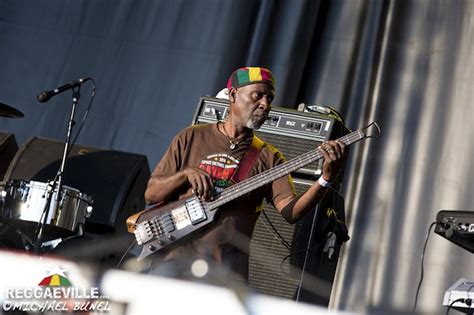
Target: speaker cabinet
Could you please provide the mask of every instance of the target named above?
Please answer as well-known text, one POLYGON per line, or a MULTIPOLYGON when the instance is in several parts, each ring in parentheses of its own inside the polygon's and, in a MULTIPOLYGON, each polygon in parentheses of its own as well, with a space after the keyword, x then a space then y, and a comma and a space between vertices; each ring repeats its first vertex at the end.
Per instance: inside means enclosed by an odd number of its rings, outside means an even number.
MULTIPOLYGON (((279 297, 291 299, 298 301, 327 306, 329 301, 341 244, 347 234, 337 222, 337 220, 344 220, 344 208, 342 196, 329 192, 316 208, 306 215, 294 225, 288 224, 278 212, 270 205, 266 204, 256 224, 251 243, 251 251, 249 259, 249 285, 259 292, 279 297)), ((294 178, 295 187, 298 194, 308 189, 313 182, 294 178)))
MULTIPOLYGON (((294 225, 288 224, 278 212, 270 205, 265 205, 256 225, 251 241, 249 263, 249 285, 257 291, 266 294, 319 305, 328 305, 337 264, 341 244, 349 238, 344 223, 345 218, 343 198, 333 191, 329 191, 315 209, 294 225)), ((272 107, 267 120, 256 133, 261 139, 276 146, 288 160, 299 156, 315 148, 324 141, 341 137, 346 133, 345 127, 337 120, 329 116, 300 112, 286 108, 272 107)), ((227 100, 208 97, 202 97, 199 101, 193 120, 193 124, 212 123, 226 119, 229 110, 227 100)), ((321 175, 322 159, 294 172, 293 176, 297 193, 303 193, 321 175)), ((336 182, 333 187, 340 187, 343 182, 336 182)))
MULTIPOLYGON (((63 176, 63 185, 77 189, 81 192, 92 197, 94 201, 92 215, 86 221, 86 232, 98 233, 121 232, 125 233, 126 229, 125 221, 128 216, 145 208, 144 193, 150 172, 146 156, 137 154, 80 145, 73 145, 67 159, 63 176)), ((15 179, 47 182, 53 179, 59 170, 64 148, 64 143, 50 139, 32 137, 27 140, 16 154, 5 175, 4 182, 15 179)))
POLYGON ((0 130, 0 178, 4 177, 9 165, 18 149, 17 142, 14 133, 2 132, 0 130))

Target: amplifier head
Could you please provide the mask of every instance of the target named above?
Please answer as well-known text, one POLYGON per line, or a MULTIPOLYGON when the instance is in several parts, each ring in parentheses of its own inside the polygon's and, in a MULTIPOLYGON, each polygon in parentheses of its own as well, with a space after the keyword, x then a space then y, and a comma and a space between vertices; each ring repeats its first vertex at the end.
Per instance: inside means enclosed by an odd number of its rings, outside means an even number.
POLYGON ((435 233, 447 239, 457 245, 467 250, 472 253, 474 253, 474 210, 442 210, 438 212, 436 219, 437 223, 435 227, 435 233))

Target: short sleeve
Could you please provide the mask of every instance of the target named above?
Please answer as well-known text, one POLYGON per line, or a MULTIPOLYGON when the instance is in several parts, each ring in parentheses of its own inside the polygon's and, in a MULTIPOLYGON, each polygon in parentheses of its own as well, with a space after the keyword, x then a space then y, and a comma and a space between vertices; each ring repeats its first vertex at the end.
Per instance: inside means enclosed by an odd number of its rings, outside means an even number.
MULTIPOLYGON (((271 185, 269 185, 268 193, 266 197, 267 201, 274 205, 278 203, 278 202, 291 196, 296 197, 296 192, 292 178, 289 174, 273 181, 271 185)), ((287 161, 286 160, 280 151, 271 145, 264 146, 268 151, 269 167, 273 168, 287 161)))
POLYGON ((174 137, 164 154, 160 161, 153 172, 153 175, 166 176, 171 175, 181 170, 182 164, 181 166, 183 148, 185 144, 184 138, 184 134, 180 133, 174 137))

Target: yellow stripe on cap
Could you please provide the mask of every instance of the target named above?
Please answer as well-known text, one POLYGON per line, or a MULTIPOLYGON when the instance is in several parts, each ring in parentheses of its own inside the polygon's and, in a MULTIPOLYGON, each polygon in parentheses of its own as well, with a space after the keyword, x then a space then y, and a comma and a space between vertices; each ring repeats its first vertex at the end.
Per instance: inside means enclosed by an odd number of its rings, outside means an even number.
POLYGON ((251 82, 256 81, 262 81, 261 67, 248 67, 249 73, 249 78, 251 82))

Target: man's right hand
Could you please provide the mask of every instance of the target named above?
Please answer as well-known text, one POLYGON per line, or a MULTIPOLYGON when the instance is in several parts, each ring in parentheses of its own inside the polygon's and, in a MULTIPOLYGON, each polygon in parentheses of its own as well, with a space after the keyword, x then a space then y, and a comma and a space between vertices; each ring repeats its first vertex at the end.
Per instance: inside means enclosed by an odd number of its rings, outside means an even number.
POLYGON ((201 198, 206 201, 212 200, 214 193, 214 187, 213 182, 211 177, 208 173, 201 169, 196 167, 192 167, 184 170, 184 174, 185 174, 189 183, 197 197, 201 198))

